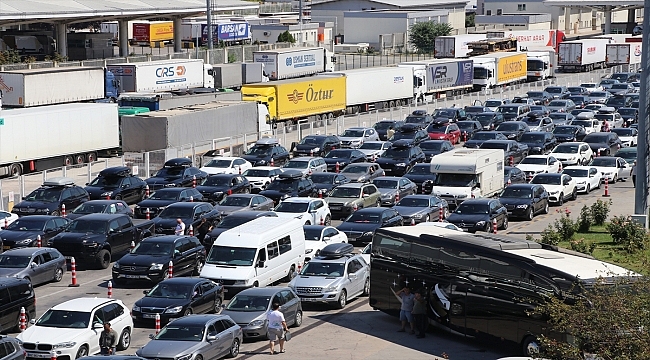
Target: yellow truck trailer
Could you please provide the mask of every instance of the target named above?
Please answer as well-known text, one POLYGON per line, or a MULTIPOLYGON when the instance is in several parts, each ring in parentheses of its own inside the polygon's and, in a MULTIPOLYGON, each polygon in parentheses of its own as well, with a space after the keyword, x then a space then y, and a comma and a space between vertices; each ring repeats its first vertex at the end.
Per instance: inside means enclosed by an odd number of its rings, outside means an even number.
POLYGON ((282 80, 270 82, 244 85, 241 89, 242 101, 254 101, 266 105, 269 111, 271 122, 295 122, 308 118, 318 121, 322 119, 338 116, 344 113, 346 108, 346 82, 345 75, 339 76, 313 77, 282 80))

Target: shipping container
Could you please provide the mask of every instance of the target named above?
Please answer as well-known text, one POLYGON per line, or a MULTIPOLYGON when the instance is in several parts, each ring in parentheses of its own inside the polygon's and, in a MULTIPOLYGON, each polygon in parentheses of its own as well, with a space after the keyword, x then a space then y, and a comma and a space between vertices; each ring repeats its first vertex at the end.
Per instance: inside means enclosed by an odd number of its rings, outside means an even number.
POLYGON ((526 51, 533 49, 531 48, 547 47, 551 47, 557 50, 560 43, 564 41, 565 35, 563 31, 557 30, 508 30, 504 31, 487 31, 487 38, 496 37, 513 37, 517 39, 518 46, 519 50, 526 51))
POLYGON ((241 89, 242 99, 246 101, 254 101, 267 106, 271 122, 279 122, 288 121, 295 122, 299 120, 311 117, 318 120, 324 117, 331 118, 342 114, 346 108, 346 82, 344 76, 326 76, 303 79, 290 79, 264 83, 243 85, 241 89))
POLYGON ((242 85, 243 76, 242 73, 242 68, 241 64, 235 63, 231 64, 221 64, 213 65, 213 69, 215 82, 215 88, 223 89, 228 88, 240 88, 242 85))
POLYGON ((241 64, 242 68, 242 80, 243 84, 249 84, 262 82, 269 80, 264 75, 264 63, 245 63, 247 62, 241 64))
POLYGON ((155 92, 199 88, 214 88, 214 79, 211 65, 205 65, 202 59, 176 59, 137 63, 127 63, 107 65, 107 69, 112 72, 119 81, 120 93, 129 92, 155 92))
POLYGON ((18 175, 29 172, 43 170, 68 164, 81 163, 91 160, 96 160, 98 155, 106 155, 117 151, 119 145, 118 104, 84 103, 52 105, 31 108, 3 110, 0 119, 0 175, 18 175))
POLYGON ((409 67, 413 69, 414 82, 414 98, 420 101, 430 101, 434 98, 439 98, 448 95, 456 95, 471 90, 473 83, 473 61, 469 59, 441 59, 437 60, 399 63, 398 67, 409 67))
POLYGON ((254 62, 259 63, 263 63, 266 74, 270 80, 279 80, 300 77, 328 71, 333 71, 333 60, 330 52, 323 48, 289 48, 263 51, 255 51, 253 54, 254 62))
POLYGON ((527 79, 527 54, 520 52, 508 52, 504 53, 496 53, 478 56, 472 58, 474 62, 474 88, 479 89, 512 84, 522 82, 527 79))
POLYGON ((158 22, 135 22, 132 24, 133 30, 133 39, 134 41, 143 43, 172 41, 174 37, 173 21, 160 21, 158 22))
POLYGON ((467 45, 470 42, 486 39, 486 34, 461 34, 463 35, 441 36, 435 37, 434 50, 434 58, 465 58, 470 50, 467 45))
POLYGON ((606 52, 607 44, 613 41, 609 39, 601 39, 593 38, 588 39, 569 41, 560 44, 558 54, 558 67, 564 71, 591 71, 597 67, 602 68, 606 68, 606 52))
POLYGON ((641 63, 642 49, 642 42, 637 42, 635 43, 624 43, 606 44, 606 63, 608 66, 625 65, 625 64, 632 65, 641 63))

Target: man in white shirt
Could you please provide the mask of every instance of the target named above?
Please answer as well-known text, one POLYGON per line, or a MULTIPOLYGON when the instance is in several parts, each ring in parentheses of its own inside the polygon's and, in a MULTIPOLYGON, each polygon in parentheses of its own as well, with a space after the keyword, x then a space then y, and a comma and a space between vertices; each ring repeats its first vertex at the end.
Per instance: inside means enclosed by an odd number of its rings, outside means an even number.
POLYGON ((280 310, 279 312, 280 305, 277 303, 272 303, 272 311, 267 313, 268 327, 268 332, 270 343, 270 353, 273 355, 275 352, 275 342, 279 340, 280 349, 280 353, 285 353, 284 346, 285 341, 284 332, 289 330, 288 329, 284 316, 280 310))
POLYGON ((175 235, 180 236, 184 235, 185 233, 185 225, 182 220, 182 219, 179 218, 175 221, 177 221, 177 225, 175 229, 175 235))

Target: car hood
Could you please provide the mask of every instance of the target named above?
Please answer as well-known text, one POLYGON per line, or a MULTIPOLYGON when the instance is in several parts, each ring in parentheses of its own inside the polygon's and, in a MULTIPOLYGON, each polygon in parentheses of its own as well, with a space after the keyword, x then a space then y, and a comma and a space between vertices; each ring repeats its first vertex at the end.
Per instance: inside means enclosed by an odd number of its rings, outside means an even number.
POLYGON ((18 208, 22 208, 47 209, 54 208, 58 206, 58 200, 55 202, 31 201, 22 201, 13 207, 18 208))
POLYGON ((382 196, 391 196, 396 194, 397 192, 397 190, 396 189, 378 188, 379 191, 382 196))
POLYGON ((499 200, 504 206, 511 205, 515 205, 529 204, 531 203, 531 199, 516 198, 507 198, 500 197, 499 200))
POLYGON ((522 171, 527 172, 538 172, 547 170, 547 165, 526 164, 525 164, 518 164, 517 167, 518 168, 522 171))
POLYGON ((435 179, 435 175, 431 174, 427 175, 407 174, 403 176, 416 183, 421 183, 427 180, 431 180, 435 179))
POLYGON ((343 137, 339 136, 338 139, 342 142, 356 142, 363 141, 363 137, 343 137))
POLYGON ((35 239, 39 235, 43 236, 45 232, 39 231, 20 231, 4 230, 0 232, 0 238, 4 241, 17 241, 27 239, 35 239))
POLYGON ((363 149, 362 149, 360 149, 358 150, 367 156, 376 155, 380 154, 384 152, 384 150, 363 149))
POLYGON ((352 202, 358 200, 358 198, 344 198, 332 197, 328 197, 327 200, 328 205, 332 203, 340 203, 344 204, 350 202, 352 202))
POLYGON ((0 277, 12 277, 26 269, 23 268, 0 268, 0 277))
POLYGON ((456 224, 461 223, 474 224, 480 221, 489 221, 489 217, 488 214, 463 214, 451 213, 447 219, 448 222, 456 224))
POLYGON ((126 253, 121 259, 117 261, 120 266, 149 266, 155 263, 162 264, 168 264, 171 259, 170 255, 151 255, 126 253))
POLYGON ((542 143, 534 143, 521 142, 519 143, 525 145, 530 149, 537 148, 541 148, 545 145, 542 143))
POLYGON ((343 222, 336 228, 340 231, 346 232, 347 231, 364 232, 373 231, 381 227, 381 224, 371 223, 361 223, 343 222))
POLYGON ((225 315, 230 316, 233 321, 238 324, 248 324, 255 320, 266 320, 266 316, 267 310, 245 311, 233 311, 225 309, 221 313, 221 315, 225 315))
POLYGON ((561 191, 563 191, 564 187, 562 185, 558 185, 542 184, 542 185, 546 190, 549 193, 561 191))
POLYGON ((151 340, 143 347, 136 351, 136 355, 150 359, 159 358, 173 358, 176 356, 191 353, 199 349, 204 345, 203 342, 178 341, 166 340, 151 340))
POLYGON ((145 180, 147 184, 164 184, 174 182, 181 179, 181 176, 171 176, 167 177, 152 177, 145 180))
POLYGON ((338 163, 341 164, 347 164, 351 162, 350 158, 323 158, 326 164, 331 165, 338 163))
POLYGON ((337 285, 336 283, 341 281, 344 277, 317 276, 297 275, 292 281, 292 285, 295 287, 319 287, 326 288, 337 285))
POLYGON ((187 305, 189 301, 186 299, 174 299, 166 298, 148 297, 146 296, 136 301, 135 305, 141 307, 149 307, 166 308, 170 307, 183 306, 187 305))
POLYGON ((476 148, 480 147, 480 145, 486 141, 488 140, 469 140, 464 143, 464 147, 471 148, 476 148))
POLYGON ((207 193, 222 192, 226 192, 231 187, 223 185, 225 186, 198 186, 197 185, 196 190, 202 193, 207 193))
POLYGON ((24 332, 22 332, 16 338, 24 342, 31 342, 35 343, 37 342, 49 344, 55 344, 65 342, 74 341, 80 337, 85 338, 92 334, 93 332, 99 334, 102 329, 97 329, 91 330, 87 328, 77 329, 59 328, 55 328, 39 326, 29 326, 24 332))
POLYGON ((92 197, 93 195, 98 196, 105 192, 118 192, 120 188, 116 187, 95 186, 87 186, 84 188, 92 197))
POLYGON ((317 148, 321 148, 321 145, 307 144, 297 144, 295 148, 296 151, 305 150, 309 150, 317 148))
POLYGON ((205 172, 209 174, 223 174, 230 173, 232 169, 230 168, 207 167, 206 167, 201 167, 200 170, 205 172))
POLYGON ((393 209, 397 211, 400 215, 405 216, 411 216, 420 213, 424 213, 426 210, 426 208, 416 207, 398 206, 394 206, 393 209))
POLYGON ((575 139, 575 134, 555 134, 556 139, 561 140, 571 140, 575 139))
POLYGON ((100 240, 105 240, 107 235, 103 234, 81 233, 63 232, 58 234, 52 238, 53 245, 56 246, 56 243, 60 241, 63 242, 76 242, 100 240))
POLYGON ((369 175, 365 173, 345 173, 344 175, 350 180, 353 182, 357 182, 359 178, 369 175))
POLYGON ((169 205, 178 202, 175 200, 159 200, 147 199, 138 203, 137 206, 141 208, 156 208, 165 207, 169 205))

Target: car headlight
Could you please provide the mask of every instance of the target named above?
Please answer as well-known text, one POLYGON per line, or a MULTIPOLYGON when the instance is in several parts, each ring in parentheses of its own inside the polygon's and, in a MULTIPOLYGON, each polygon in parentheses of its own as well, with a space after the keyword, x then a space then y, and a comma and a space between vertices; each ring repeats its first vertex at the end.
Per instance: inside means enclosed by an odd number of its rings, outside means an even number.
POLYGON ((313 252, 313 249, 305 249, 305 254, 309 254, 313 252))
POLYGON ((526 204, 520 204, 522 205, 517 205, 516 208, 520 208, 524 209, 528 207, 530 205, 526 204))
POLYGON ((240 286, 245 285, 247 284, 247 280, 236 280, 233 285, 238 285, 240 286))
POLYGON ((334 285, 336 286, 330 286, 323 289, 325 293, 326 292, 334 292, 338 291, 338 286, 334 285))
POLYGON ((173 314, 175 314, 181 312, 183 308, 183 306, 177 306, 175 307, 174 307, 166 309, 164 313, 173 314))
POLYGON ((69 348, 70 348, 74 347, 76 344, 76 342, 65 342, 61 343, 55 344, 51 347, 54 349, 69 348))
POLYGON ((163 264, 154 264, 156 263, 152 264, 150 268, 148 269, 151 270, 162 270, 163 268, 163 264))
POLYGON ((168 187, 174 187, 178 186, 174 183, 169 183, 171 184, 166 184, 163 186, 168 187))
POLYGON ((556 195, 560 192, 558 191, 552 191, 548 193, 551 195, 556 195))
POLYGON ((375 234, 374 233, 373 231, 368 231, 370 232, 366 232, 362 234, 362 237, 371 237, 375 234))
POLYGON ((134 305, 132 309, 133 312, 140 312, 141 310, 139 306, 134 305))
POLYGON ((602 147, 597 150, 602 151, 606 150, 606 148, 602 147))
POLYGON ((219 196, 223 194, 223 192, 219 191, 215 192, 212 194, 215 196, 219 196))
POLYGON ((406 163, 398 163, 394 166, 401 167, 405 167, 406 165, 406 163))
POLYGON ((316 152, 319 152, 321 149, 318 147, 314 148, 310 151, 316 152))
POLYGON ((264 325, 265 324, 265 320, 252 320, 248 325, 248 327, 259 327, 264 325))
POLYGON ((412 216, 413 218, 417 219, 421 219, 423 215, 421 214, 416 214, 412 216))
POLYGON ((586 181, 578 181, 577 184, 582 184, 580 185, 585 184, 586 184, 586 181))
POLYGON ((256 162, 256 164, 263 165, 265 165, 267 162, 264 160, 260 160, 256 162))
POLYGON ((159 206, 158 211, 163 211, 166 207, 160 207, 159 206))
POLYGON ((16 244, 25 245, 30 243, 34 240, 30 239, 22 239, 24 240, 17 241, 16 244))
POLYGON ((387 193, 385 194, 381 194, 381 199, 389 199, 393 197, 395 195, 393 194, 387 193))
POLYGON ((115 269, 119 269, 120 267, 119 263, 117 262, 116 261, 113 265, 114 270, 115 269))
POLYGON ((183 355, 175 358, 175 360, 190 360, 193 356, 193 354, 186 354, 188 355, 183 355))
POLYGON ((85 240, 84 239, 83 245, 90 248, 96 248, 98 247, 98 243, 94 241, 89 242, 85 240))
POLYGON ((477 227, 481 227, 485 225, 486 223, 486 221, 478 221, 476 224, 477 227))
POLYGON ((113 191, 107 191, 109 192, 105 192, 101 194, 101 197, 107 197, 107 196, 109 197, 113 195, 113 191))
POLYGON ((45 214, 49 213, 49 209, 43 208, 41 209, 37 209, 36 212, 39 213, 45 213, 45 214))

